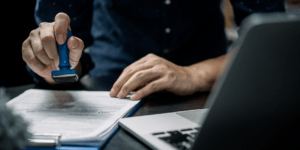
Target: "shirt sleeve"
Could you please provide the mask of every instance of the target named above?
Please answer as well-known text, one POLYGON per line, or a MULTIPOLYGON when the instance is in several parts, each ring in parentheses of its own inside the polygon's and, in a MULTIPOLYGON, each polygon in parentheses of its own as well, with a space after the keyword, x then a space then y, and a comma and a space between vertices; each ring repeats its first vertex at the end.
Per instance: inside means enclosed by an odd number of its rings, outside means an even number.
POLYGON ((235 23, 239 26, 244 18, 253 13, 273 12, 284 12, 285 10, 284 4, 284 0, 231 0, 231 1, 233 7, 235 18, 235 23))

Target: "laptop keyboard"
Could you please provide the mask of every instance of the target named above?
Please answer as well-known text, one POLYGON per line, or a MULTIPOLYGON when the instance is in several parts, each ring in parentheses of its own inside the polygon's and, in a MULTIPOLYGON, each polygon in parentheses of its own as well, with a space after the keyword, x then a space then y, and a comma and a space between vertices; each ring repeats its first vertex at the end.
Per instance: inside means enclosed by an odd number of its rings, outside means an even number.
POLYGON ((185 150, 191 148, 191 146, 192 146, 199 129, 200 128, 188 128, 186 129, 178 130, 163 132, 158 132, 151 134, 154 136, 170 144, 174 147, 180 150, 185 150))

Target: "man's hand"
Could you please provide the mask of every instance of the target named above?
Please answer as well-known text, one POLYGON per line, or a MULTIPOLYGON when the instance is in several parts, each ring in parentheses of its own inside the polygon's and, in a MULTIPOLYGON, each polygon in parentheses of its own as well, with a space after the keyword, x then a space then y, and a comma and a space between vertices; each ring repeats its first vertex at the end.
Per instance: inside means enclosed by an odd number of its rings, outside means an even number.
MULTIPOLYGON (((58 70, 59 60, 58 50, 57 49, 56 42, 59 44, 63 44, 66 42, 67 34, 67 30, 70 29, 70 19, 68 15, 64 13, 60 13, 55 16, 55 21, 50 23, 42 22, 37 29, 31 31, 29 37, 23 42, 22 47, 22 55, 23 59, 32 70, 40 76, 44 78, 48 83, 54 83, 54 82, 51 76, 51 70, 58 70)), ((79 74, 81 72, 79 60, 82 54, 83 48, 84 48, 84 44, 82 40, 72 35, 67 42, 70 51, 69 56, 71 66, 72 69, 76 67, 79 74)))
POLYGON ((110 96, 114 97, 116 96, 120 98, 124 98, 132 91, 138 88, 140 88, 136 93, 131 96, 131 99, 134 100, 140 99, 152 93, 159 91, 169 91, 178 95, 189 95, 194 93, 198 91, 199 89, 195 79, 189 68, 176 65, 171 62, 164 59, 153 54, 148 54, 148 55, 135 62, 123 70, 122 74, 120 76, 114 84, 110 92, 110 96))

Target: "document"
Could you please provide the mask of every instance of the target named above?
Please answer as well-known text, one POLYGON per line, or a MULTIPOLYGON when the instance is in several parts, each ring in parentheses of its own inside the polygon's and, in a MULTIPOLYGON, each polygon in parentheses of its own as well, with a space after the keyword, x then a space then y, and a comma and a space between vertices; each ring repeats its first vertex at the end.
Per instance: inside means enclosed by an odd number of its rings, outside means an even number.
POLYGON ((59 141, 61 145, 78 145, 99 146, 114 132, 117 127, 118 120, 124 117, 138 105, 139 101, 134 101, 130 100, 130 94, 125 99, 113 98, 109 96, 109 92, 97 91, 66 91, 44 90, 35 90, 31 89, 26 91, 22 94, 7 103, 7 107, 11 108, 15 114, 21 115, 29 124, 29 132, 33 134, 60 134, 61 136, 59 141))

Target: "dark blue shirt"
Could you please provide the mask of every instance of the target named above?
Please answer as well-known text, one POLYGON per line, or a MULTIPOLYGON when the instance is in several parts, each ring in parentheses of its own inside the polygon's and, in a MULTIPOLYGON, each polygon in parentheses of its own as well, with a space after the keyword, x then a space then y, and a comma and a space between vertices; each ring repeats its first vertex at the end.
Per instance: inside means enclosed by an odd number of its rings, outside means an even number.
MULTIPOLYGON (((73 35, 81 38, 89 49, 89 53, 95 66, 90 72, 90 76, 118 76, 126 66, 143 57, 149 53, 153 53, 166 59, 178 65, 190 65, 204 60, 210 58, 216 57, 226 53, 226 47, 224 29, 224 22, 222 14, 220 10, 220 0, 37 0, 35 12, 35 17, 37 24, 44 22, 53 22, 56 14, 63 11, 71 17, 71 26, 73 35)), ((244 17, 252 13, 265 12, 284 11, 284 0, 231 0, 235 14, 235 20, 238 26, 244 17)))

